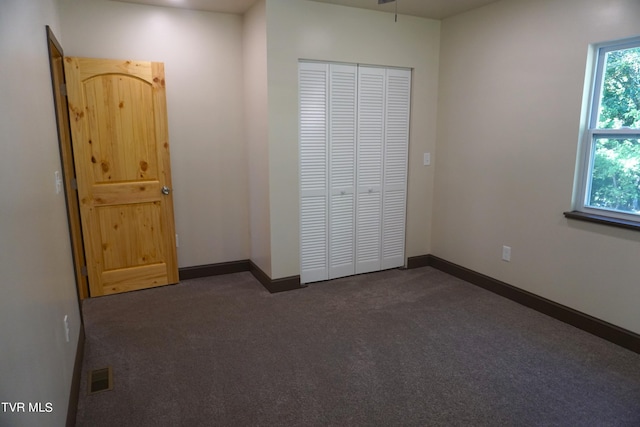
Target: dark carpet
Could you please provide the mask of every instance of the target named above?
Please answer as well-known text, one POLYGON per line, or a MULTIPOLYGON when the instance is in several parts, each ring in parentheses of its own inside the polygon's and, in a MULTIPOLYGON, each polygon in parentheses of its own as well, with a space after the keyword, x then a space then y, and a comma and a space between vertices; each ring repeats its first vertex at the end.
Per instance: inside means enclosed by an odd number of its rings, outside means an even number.
POLYGON ((640 426, 640 355, 610 343, 429 267, 412 270, 393 270, 313 284, 305 289, 270 295, 249 272, 184 281, 179 285, 86 300, 83 308, 87 338, 77 421, 79 426, 569 426, 640 426), (114 390, 87 396, 87 370, 113 366, 114 390))

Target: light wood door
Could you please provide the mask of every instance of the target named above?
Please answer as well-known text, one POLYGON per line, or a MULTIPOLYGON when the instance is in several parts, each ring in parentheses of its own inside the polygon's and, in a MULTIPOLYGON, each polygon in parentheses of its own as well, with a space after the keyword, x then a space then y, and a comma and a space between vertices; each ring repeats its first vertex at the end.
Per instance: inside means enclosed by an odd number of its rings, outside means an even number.
POLYGON ((164 70, 163 63, 65 57, 65 67, 68 99, 82 228, 91 296, 98 296, 159 286, 178 282, 166 107, 164 70))

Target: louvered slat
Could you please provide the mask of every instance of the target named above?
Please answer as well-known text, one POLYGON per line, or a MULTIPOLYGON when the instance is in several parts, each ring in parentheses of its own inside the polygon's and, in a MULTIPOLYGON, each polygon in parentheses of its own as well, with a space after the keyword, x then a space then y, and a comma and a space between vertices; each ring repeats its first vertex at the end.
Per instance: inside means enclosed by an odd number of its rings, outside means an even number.
POLYGON ((355 199, 354 195, 355 179, 357 98, 357 65, 330 64, 330 71, 329 121, 330 137, 330 168, 329 233, 329 278, 336 278, 354 274, 355 270, 354 262, 355 250, 355 199))
POLYGON ((359 187, 367 186, 369 187, 381 185, 384 129, 384 69, 360 67, 358 98, 358 144, 357 181, 359 187))
POLYGON ((409 126, 411 74, 410 70, 388 69, 386 76, 385 142, 382 230, 382 269, 394 268, 404 265, 404 258, 406 226, 406 197, 409 126))
POLYGON ((411 71, 337 64, 300 63, 300 99, 301 281, 305 283, 400 266, 404 264, 405 248, 407 166, 408 148, 411 71))
POLYGON ((301 205, 301 229, 302 251, 303 255, 301 259, 303 271, 314 271, 326 268, 326 245, 320 244, 326 242, 326 199, 322 196, 310 197, 303 198, 301 205))
POLYGON ((382 196, 381 191, 383 167, 385 82, 385 70, 381 68, 369 67, 359 67, 358 104, 358 135, 356 180, 357 184, 356 221, 356 273, 362 273, 381 270, 382 213, 382 196))
POLYGON ((357 206, 356 253, 356 273, 363 273, 380 270, 381 266, 380 260, 381 240, 381 192, 368 192, 358 194, 357 206))
POLYGON ((355 234, 354 223, 354 193, 350 194, 336 194, 331 196, 331 212, 330 210, 331 223, 330 227, 331 233, 330 245, 329 249, 330 255, 330 269, 329 278, 335 278, 355 274, 354 261, 354 238, 355 234))
POLYGON ((328 143, 328 65, 315 63, 299 63, 299 110, 300 128, 299 133, 300 185, 300 239, 301 283, 328 279, 327 233, 328 229, 328 143))

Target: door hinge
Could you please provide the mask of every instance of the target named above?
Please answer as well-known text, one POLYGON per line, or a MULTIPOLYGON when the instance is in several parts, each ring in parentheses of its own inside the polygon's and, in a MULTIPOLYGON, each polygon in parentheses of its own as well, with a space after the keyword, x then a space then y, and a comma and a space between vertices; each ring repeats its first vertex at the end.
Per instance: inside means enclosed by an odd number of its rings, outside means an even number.
POLYGON ((60 86, 60 91, 61 95, 66 97, 67 95, 67 90, 66 85, 65 83, 61 83, 60 86))
POLYGON ((81 269, 81 275, 85 277, 88 277, 88 273, 87 266, 82 266, 81 269))
POLYGON ((78 190, 77 180, 76 178, 72 178, 70 183, 73 190, 78 190))

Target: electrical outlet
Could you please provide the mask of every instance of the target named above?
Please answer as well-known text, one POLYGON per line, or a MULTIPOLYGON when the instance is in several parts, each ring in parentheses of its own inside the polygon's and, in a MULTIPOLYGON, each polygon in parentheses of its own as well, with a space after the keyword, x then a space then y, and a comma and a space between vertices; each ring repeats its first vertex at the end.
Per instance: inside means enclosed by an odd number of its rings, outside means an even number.
POLYGON ((65 315, 63 321, 64 328, 65 334, 65 339, 67 343, 70 341, 70 333, 68 315, 65 315))
POLYGON ((509 262, 511 261, 511 247, 509 246, 503 246, 502 251, 502 260, 509 262))

